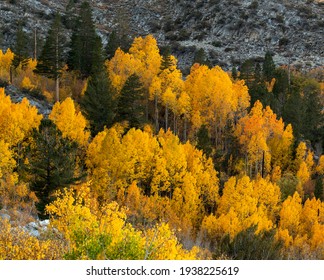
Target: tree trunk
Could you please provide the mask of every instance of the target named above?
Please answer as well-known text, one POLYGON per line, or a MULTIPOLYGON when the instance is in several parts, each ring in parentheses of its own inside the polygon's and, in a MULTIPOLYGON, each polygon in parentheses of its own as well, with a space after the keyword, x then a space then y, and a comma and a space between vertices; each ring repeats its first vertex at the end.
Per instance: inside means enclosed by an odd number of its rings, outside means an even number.
POLYGON ((155 129, 157 134, 159 131, 159 124, 158 115, 159 117, 158 108, 158 98, 156 94, 155 97, 155 129))
POLYGON ((169 130, 168 129, 168 104, 166 104, 165 111, 165 131, 169 130))
POLYGON ((185 116, 184 121, 184 142, 188 141, 187 140, 187 119, 185 116))
POLYGON ((59 102, 59 98, 60 100, 59 95, 59 78, 57 75, 55 82, 55 101, 58 102, 59 102))
POLYGON ((34 34, 34 60, 37 60, 37 27, 35 27, 34 34))
POLYGON ((146 122, 148 122, 148 118, 149 112, 148 113, 149 109, 149 93, 147 89, 146 91, 146 97, 145 112, 145 118, 146 122))
POLYGON ((58 40, 59 40, 58 36, 58 32, 57 31, 56 40, 56 71, 55 88, 55 101, 58 102, 59 102, 59 73, 58 75, 59 67, 59 52, 58 48, 59 44, 58 40))

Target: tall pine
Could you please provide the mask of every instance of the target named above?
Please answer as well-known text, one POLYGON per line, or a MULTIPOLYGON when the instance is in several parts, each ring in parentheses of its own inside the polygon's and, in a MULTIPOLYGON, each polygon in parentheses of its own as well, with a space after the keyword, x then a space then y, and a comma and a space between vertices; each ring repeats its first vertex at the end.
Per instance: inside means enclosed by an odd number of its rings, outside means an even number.
POLYGON ((132 74, 127 80, 124 86, 121 91, 118 101, 117 108, 116 121, 120 122, 123 121, 127 121, 130 127, 134 127, 139 128, 144 124, 145 120, 145 91, 139 77, 135 74, 132 74))
POLYGON ((269 82, 274 78, 276 68, 272 57, 272 55, 269 51, 267 52, 266 52, 263 64, 263 72, 264 80, 265 80, 269 82))
POLYGON ((56 87, 55 92, 55 100, 59 102, 59 79, 61 75, 61 71, 64 65, 64 54, 63 52, 65 39, 63 34, 63 27, 61 23, 61 16, 57 13, 48 33, 45 44, 43 48, 36 67, 34 71, 36 73, 47 77, 55 80, 56 87))
POLYGON ((61 131, 59 131, 54 123, 48 119, 43 119, 38 131, 35 129, 32 135, 34 141, 30 148, 30 153, 28 157, 29 164, 27 168, 28 171, 31 176, 31 188, 35 193, 39 201, 37 205, 40 217, 46 216, 44 210, 46 205, 51 202, 51 197, 54 191, 60 188, 66 187, 77 182, 80 178, 75 177, 76 157, 78 146, 76 142, 73 142, 66 138, 63 138, 61 131))
POLYGON ((23 68, 26 64, 27 64, 29 55, 28 41, 28 37, 26 33, 23 29, 23 27, 21 23, 20 24, 19 22, 18 27, 16 34, 16 38, 14 46, 13 45, 14 58, 12 62, 13 67, 16 68, 21 64, 23 68))
POLYGON ((80 104, 83 112, 90 124, 92 137, 94 136, 99 132, 103 130, 105 126, 110 127, 113 123, 115 115, 115 111, 116 105, 115 101, 116 91, 107 75, 106 71, 102 71, 102 72, 93 76, 89 78, 86 91, 84 95, 81 100, 80 104))
POLYGON ((79 15, 73 29, 70 47, 70 51, 68 57, 68 66, 70 70, 74 70, 79 72, 81 78, 86 78, 90 76, 101 72, 103 68, 104 57, 103 56, 103 48, 101 38, 97 35, 92 17, 92 12, 90 4, 87 2, 83 2, 80 9, 79 15))

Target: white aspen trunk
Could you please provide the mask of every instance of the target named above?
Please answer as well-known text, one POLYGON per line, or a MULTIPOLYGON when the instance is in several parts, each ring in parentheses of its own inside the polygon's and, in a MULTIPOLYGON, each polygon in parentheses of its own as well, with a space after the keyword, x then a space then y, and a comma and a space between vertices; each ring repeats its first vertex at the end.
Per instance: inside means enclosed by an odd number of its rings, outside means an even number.
POLYGON ((169 130, 168 129, 168 104, 166 104, 165 111, 165 131, 169 130))
POLYGON ((158 98, 156 94, 155 97, 155 129, 157 134, 159 131, 159 124, 158 115, 159 117, 158 108, 158 98))

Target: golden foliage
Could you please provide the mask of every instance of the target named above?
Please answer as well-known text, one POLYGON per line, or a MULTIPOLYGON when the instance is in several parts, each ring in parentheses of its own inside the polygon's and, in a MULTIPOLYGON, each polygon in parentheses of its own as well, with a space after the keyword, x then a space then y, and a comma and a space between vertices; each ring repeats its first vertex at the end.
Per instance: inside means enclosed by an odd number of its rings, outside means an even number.
POLYGON ((249 228, 254 225, 257 225, 257 233, 263 230, 269 230, 274 228, 277 214, 278 216, 280 199, 280 190, 278 186, 262 178, 259 178, 251 181, 246 175, 242 178, 238 180, 232 176, 225 184, 222 197, 220 199, 216 214, 205 218, 202 224, 202 230, 206 232, 213 238, 222 236, 228 233, 232 238, 241 231, 249 228))
POLYGON ((292 197, 288 197, 283 203, 280 213, 280 219, 278 233, 278 239, 283 241, 286 247, 298 248, 301 251, 306 250, 308 247, 317 254, 317 258, 323 258, 324 254, 324 228, 323 224, 324 220, 324 203, 319 200, 314 199, 307 199, 303 206, 301 198, 297 192, 292 197))
POLYGON ((68 97, 63 102, 59 102, 55 103, 51 113, 50 112, 49 118, 57 125, 58 129, 62 132, 63 136, 68 138, 73 141, 75 141, 82 146, 86 146, 88 144, 88 140, 90 135, 90 132, 86 130, 87 126, 87 120, 83 116, 81 112, 77 112, 74 103, 72 99, 68 97))
POLYGON ((21 228, 17 227, 13 228, 8 220, 0 218, 0 260, 53 260, 62 258, 61 254, 64 249, 64 245, 58 241, 46 240, 41 240, 33 236, 32 236, 21 228))
POLYGON ((12 103, 10 97, 5 95, 3 88, 0 88, 0 129, 1 131, 0 140, 3 140, 11 146, 16 145, 26 137, 27 133, 33 129, 38 127, 43 116, 38 115, 36 107, 31 106, 26 98, 23 99, 21 103, 17 104, 12 103))
POLYGON ((269 106, 263 109, 263 107, 260 101, 256 101, 250 112, 247 116, 241 118, 238 123, 235 130, 235 134, 239 139, 241 145, 242 145, 244 153, 246 154, 250 168, 254 165, 256 174, 261 171, 261 164, 264 159, 265 170, 270 173, 271 165, 271 161, 274 166, 278 166, 281 168, 286 167, 290 160, 291 150, 291 146, 293 139, 292 127, 289 124, 285 129, 282 119, 278 119, 269 106))
POLYGON ((7 49, 6 53, 3 53, 1 49, 0 52, 0 79, 7 81, 9 81, 10 75, 10 69, 12 61, 14 57, 14 53, 9 49, 7 49))

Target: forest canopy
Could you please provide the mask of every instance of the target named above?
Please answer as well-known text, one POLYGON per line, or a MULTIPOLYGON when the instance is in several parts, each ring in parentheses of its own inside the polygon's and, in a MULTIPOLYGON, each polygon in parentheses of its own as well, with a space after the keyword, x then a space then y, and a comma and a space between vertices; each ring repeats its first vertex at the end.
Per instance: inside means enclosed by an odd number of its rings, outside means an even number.
POLYGON ((0 259, 276 259, 324 259, 324 216, 323 177, 324 173, 323 138, 323 81, 314 78, 313 73, 303 74, 295 70, 275 66, 271 54, 267 53, 262 66, 253 61, 243 63, 238 71, 226 72, 221 67, 194 63, 187 76, 177 65, 177 58, 170 53, 162 51, 153 35, 135 38, 128 51, 117 44, 113 55, 105 56, 100 38, 96 35, 89 6, 83 4, 78 19, 79 25, 73 26, 70 50, 60 57, 52 49, 64 48, 57 39, 61 36, 60 17, 56 16, 39 59, 33 59, 12 51, 0 52, 0 205, 0 259), (50 220, 47 229, 34 236, 28 230, 28 224, 45 219, 50 220), (48 104, 49 111, 41 113, 34 105, 36 99, 48 104), (13 87, 16 93, 28 97, 14 103, 13 87))

